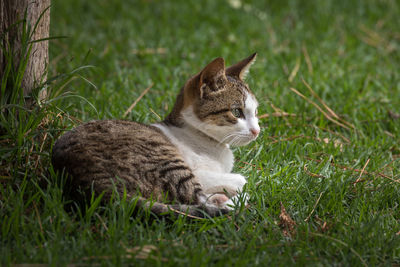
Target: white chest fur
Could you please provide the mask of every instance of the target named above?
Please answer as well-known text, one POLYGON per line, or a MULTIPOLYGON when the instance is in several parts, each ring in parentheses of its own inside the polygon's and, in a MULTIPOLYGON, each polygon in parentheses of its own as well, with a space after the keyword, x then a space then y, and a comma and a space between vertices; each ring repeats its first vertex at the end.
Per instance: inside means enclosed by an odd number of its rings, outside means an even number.
POLYGON ((200 169, 222 173, 230 173, 232 169, 234 159, 233 154, 228 145, 224 144, 219 144, 196 130, 188 126, 181 128, 171 126, 169 127, 162 124, 154 124, 154 126, 160 128, 163 132, 179 150, 184 158, 185 161, 193 171, 202 170, 200 169))
MULTIPOLYGON (((180 151, 185 161, 192 170, 201 185, 206 196, 211 197, 215 194, 223 193, 231 197, 236 196, 238 192, 242 190, 247 181, 242 175, 231 173, 234 161, 234 157, 232 152, 227 144, 219 143, 206 136, 202 133, 190 126, 185 126, 185 128, 181 128, 159 124, 153 124, 157 127, 163 131, 163 132, 180 151)), ((230 199, 225 205, 234 203, 230 199)))

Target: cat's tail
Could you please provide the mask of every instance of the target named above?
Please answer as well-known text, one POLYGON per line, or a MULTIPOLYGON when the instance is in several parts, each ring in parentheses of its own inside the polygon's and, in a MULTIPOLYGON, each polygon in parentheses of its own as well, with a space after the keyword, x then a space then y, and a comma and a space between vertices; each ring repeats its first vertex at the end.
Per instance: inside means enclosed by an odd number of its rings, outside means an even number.
POLYGON ((178 215, 182 215, 188 217, 188 218, 201 219, 220 216, 227 214, 230 210, 226 208, 219 208, 215 206, 211 205, 198 205, 176 204, 166 204, 159 202, 153 202, 140 196, 137 200, 137 206, 149 210, 153 213, 157 215, 170 214, 178 215))

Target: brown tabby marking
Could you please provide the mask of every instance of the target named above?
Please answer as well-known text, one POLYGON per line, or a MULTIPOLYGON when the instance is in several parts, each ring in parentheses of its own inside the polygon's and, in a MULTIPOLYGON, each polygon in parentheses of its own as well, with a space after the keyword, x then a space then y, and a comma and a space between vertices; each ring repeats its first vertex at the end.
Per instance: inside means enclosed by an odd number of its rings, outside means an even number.
POLYGON ((96 194, 105 191, 109 194, 113 179, 118 191, 122 192, 125 186, 127 192, 136 192, 138 188, 143 197, 161 201, 167 192, 168 201, 177 200, 182 203, 198 203, 198 194, 201 190, 200 184, 196 182, 192 173, 177 150, 162 133, 158 128, 129 121, 92 121, 76 128, 62 136, 55 145, 53 152, 53 160, 55 167, 61 169, 65 167, 77 183, 76 185, 85 188, 91 188, 92 183, 96 194), (115 176, 119 178, 114 180, 115 176))

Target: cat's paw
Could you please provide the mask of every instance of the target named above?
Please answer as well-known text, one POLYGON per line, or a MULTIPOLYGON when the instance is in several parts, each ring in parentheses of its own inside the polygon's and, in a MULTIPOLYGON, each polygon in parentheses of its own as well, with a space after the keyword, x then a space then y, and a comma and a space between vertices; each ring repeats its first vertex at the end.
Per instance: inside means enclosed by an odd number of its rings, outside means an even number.
POLYGON ((230 198, 226 195, 222 193, 217 193, 213 194, 210 194, 207 199, 207 203, 208 205, 212 205, 222 209, 234 210, 234 204, 230 198))
POLYGON ((223 183, 219 180, 220 184, 215 186, 210 187, 205 190, 206 196, 210 197, 215 194, 222 194, 230 198, 237 195, 239 193, 243 191, 243 187, 247 182, 245 178, 241 175, 239 174, 233 174, 229 174, 224 176, 223 183))
POLYGON ((232 210, 234 210, 235 206, 236 206, 233 200, 232 199, 228 199, 225 203, 224 202, 222 207, 225 209, 232 210))
POLYGON ((207 203, 209 203, 219 207, 222 207, 225 202, 229 200, 229 199, 225 194, 221 193, 214 193, 216 194, 212 194, 208 195, 207 199, 207 203))
POLYGON ((231 174, 232 179, 231 180, 229 185, 234 188, 235 188, 235 191, 238 192, 242 191, 244 186, 247 182, 247 181, 244 176, 243 176, 239 174, 231 174))

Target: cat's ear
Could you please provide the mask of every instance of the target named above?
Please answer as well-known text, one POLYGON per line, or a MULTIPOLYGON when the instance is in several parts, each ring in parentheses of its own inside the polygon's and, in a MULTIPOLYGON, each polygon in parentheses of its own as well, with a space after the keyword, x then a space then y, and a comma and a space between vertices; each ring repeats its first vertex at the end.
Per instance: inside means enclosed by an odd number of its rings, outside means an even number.
POLYGON ((237 77, 241 80, 244 80, 249 70, 250 66, 254 63, 257 56, 257 53, 255 53, 250 56, 226 69, 226 75, 237 77))
POLYGON ((204 94, 215 92, 219 90, 223 87, 227 80, 225 73, 225 63, 223 58, 220 57, 215 59, 210 63, 201 71, 200 76, 199 86, 200 90, 200 97, 202 98, 204 94))

